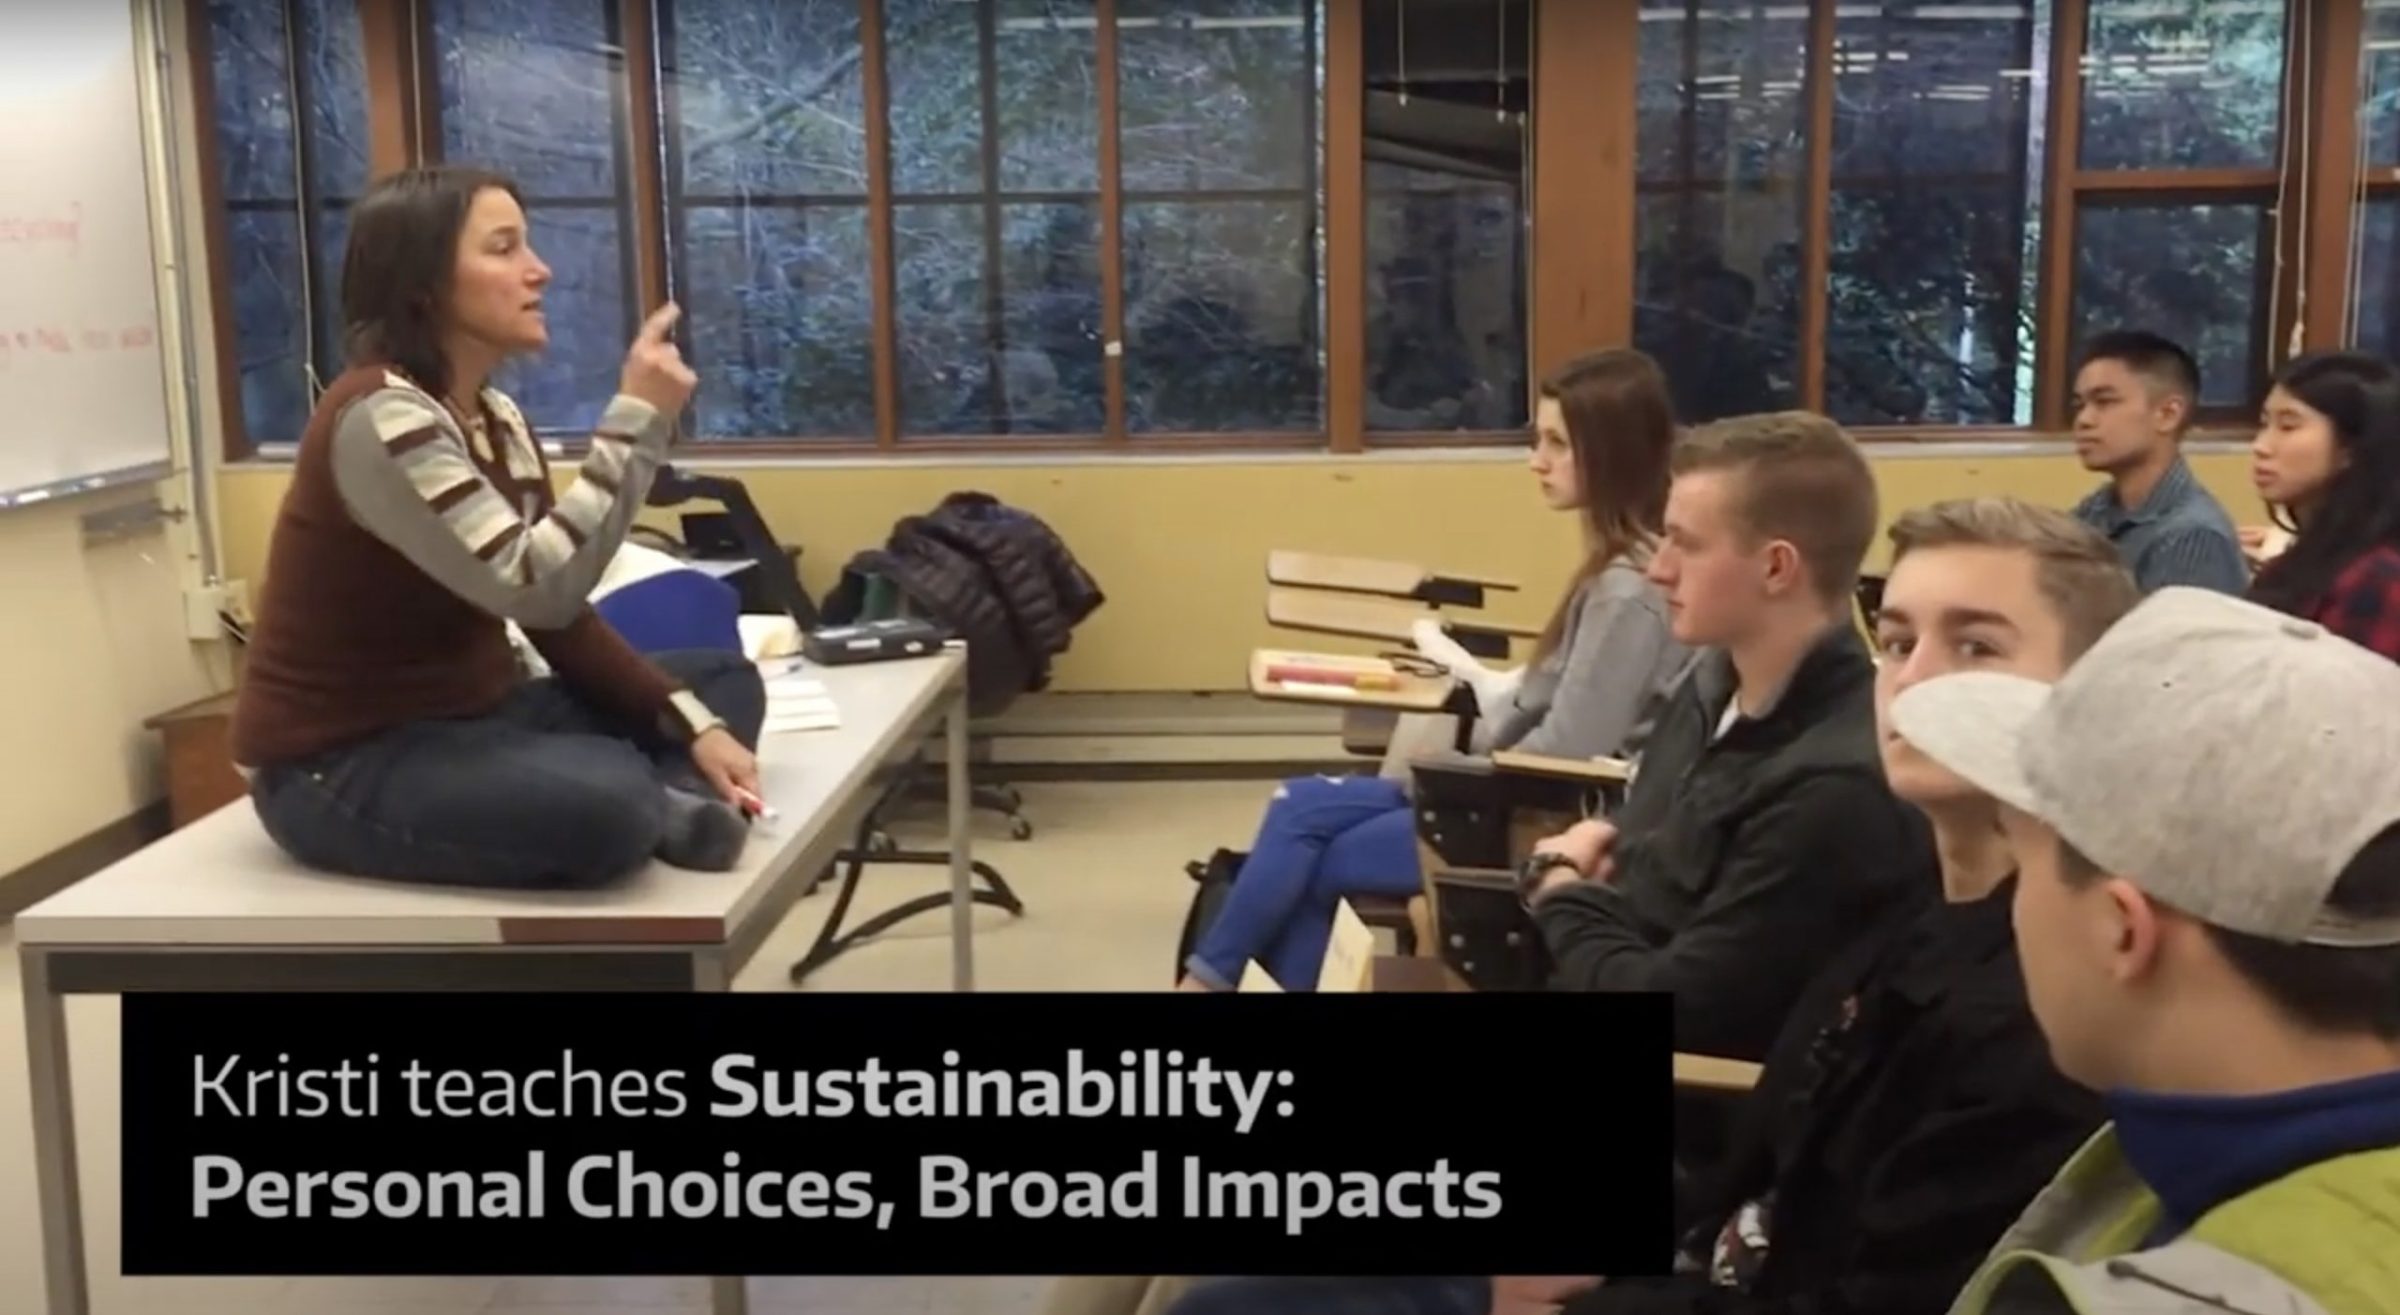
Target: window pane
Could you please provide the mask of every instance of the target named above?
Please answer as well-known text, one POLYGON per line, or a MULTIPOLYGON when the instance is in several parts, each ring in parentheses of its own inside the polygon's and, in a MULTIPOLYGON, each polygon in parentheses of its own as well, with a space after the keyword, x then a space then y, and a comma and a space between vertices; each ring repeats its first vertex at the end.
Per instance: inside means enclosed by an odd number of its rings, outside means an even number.
POLYGON ((2362 90, 2370 163, 2400 164, 2400 0, 2366 0, 2364 68, 2362 90))
POLYGON ((2389 357, 2400 357, 2400 297, 2394 294, 2400 286, 2400 197, 2382 196, 2367 202, 2363 207, 2362 260, 2357 288, 2357 346, 2389 357))
POLYGON ((1807 23, 1804 6, 1762 7, 1751 0, 1645 0, 1640 22, 1638 154, 1640 161, 1635 342, 1659 360, 1675 390, 1681 419, 1691 423, 1796 404, 1802 187, 1805 168, 1804 78, 1807 23))
POLYGON ((702 377, 690 416, 699 437, 872 437, 875 427, 867 213, 864 207, 703 207, 684 211, 687 289, 681 295, 689 317, 693 369, 702 377))
POLYGON ((225 262, 234 313, 242 410, 245 432, 253 443, 297 442, 312 406, 306 359, 299 228, 296 213, 281 209, 233 209, 228 216, 225 262))
POLYGON ((207 7, 214 143, 229 212, 224 266, 233 303, 243 433, 253 442, 288 442, 298 439, 313 400, 309 369, 326 381, 341 370, 339 279, 347 230, 346 205, 367 183, 369 146, 362 39, 355 6, 347 0, 300 0, 297 27, 286 26, 284 5, 211 0, 207 7), (315 242, 304 248, 301 219, 305 206, 316 210, 315 242), (304 109, 305 134, 294 134, 296 105, 304 109))
POLYGON ((1319 300, 1312 274, 1316 237, 1313 207, 1297 201, 1133 202, 1124 206, 1125 374, 1128 429, 1134 432, 1260 432, 1316 429, 1322 425, 1319 300))
POLYGON ((614 0, 431 0, 445 159, 509 171, 529 197, 555 200, 613 196, 619 186, 617 110, 623 89, 614 0))
POLYGON ((1313 0, 1120 0, 1118 7, 1121 183, 1129 192, 1313 188, 1315 83, 1313 0))
POLYGON ((346 367, 340 299, 340 291, 350 226, 350 212, 347 203, 318 207, 316 225, 315 262, 311 270, 313 303, 318 309, 316 319, 317 367, 320 383, 328 383, 346 367))
POLYGON ((308 103, 309 191, 321 197, 353 197, 363 188, 368 174, 369 145, 362 34, 350 0, 304 0, 300 6, 299 79, 294 81, 290 32, 281 5, 211 0, 207 8, 218 159, 228 201, 298 197, 302 164, 292 130, 295 92, 308 103))
POLYGON ((2143 329, 2173 338, 2193 353, 2201 369, 2203 405, 2242 408, 2254 405, 2264 375, 2260 363, 2272 239, 2266 206, 2253 204, 2102 205, 2087 202, 2078 213, 2075 318, 2077 341, 2117 328, 2143 329))
POLYGON ((551 341, 543 355, 519 359, 503 369, 493 382, 519 404, 530 424, 539 431, 578 438, 589 432, 616 391, 634 325, 628 318, 627 245, 614 207, 580 208, 535 205, 528 216, 530 241, 552 272, 552 281, 542 294, 551 341))
POLYGON ((895 190, 904 193, 976 193, 984 190, 985 99, 994 115, 995 183, 999 190, 1092 192, 1098 189, 1095 4, 1089 0, 887 0, 884 6, 895 190))
POLYGON ((682 176, 672 181, 685 196, 750 197, 763 193, 861 197, 866 191, 863 89, 859 61, 858 0, 782 0, 772 5, 746 0, 676 0, 660 7, 666 66, 662 83, 675 119, 674 140, 682 176))
POLYGON ((280 7, 239 0, 209 0, 208 17, 218 163, 227 201, 296 196, 297 155, 292 129, 287 33, 280 7))
POLYGON ((1487 6, 1410 6, 1405 27, 1392 0, 1380 0, 1365 11, 1367 198, 1367 428, 1385 431, 1497 430, 1527 424, 1526 329, 1528 319, 1524 177, 1529 93, 1527 6, 1514 0, 1498 12, 1487 6), (1427 49, 1443 51, 1444 67, 1506 69, 1504 82, 1426 84, 1421 81, 1427 49))
POLYGON ((875 431, 868 210, 836 199, 866 195, 864 113, 857 0, 793 0, 769 6, 745 0, 675 0, 661 6, 662 88, 671 114, 669 187, 676 212, 673 275, 687 318, 690 358, 702 380, 689 417, 703 438, 871 437, 875 431))
POLYGON ((909 434, 1097 433, 1104 425, 1097 208, 1094 204, 960 205, 899 205, 894 213, 902 429, 909 434), (996 221, 998 242, 989 241, 996 221))
POLYGON ((354 0, 303 0, 300 9, 304 79, 303 90, 309 99, 310 135, 316 186, 325 196, 356 197, 368 182, 371 144, 365 88, 363 36, 354 0))
POLYGON ((2269 167, 2275 164, 2283 80, 2285 0, 2182 0, 2174 5, 2147 0, 2090 0, 2083 89, 2082 166, 2137 169, 2269 167))
POLYGON ((2031 355, 2041 162, 2034 155, 2033 78, 2038 43, 2034 11, 2001 6, 1924 11, 1910 0, 1844 5, 1838 19, 1825 409, 1844 424, 2010 424, 2030 421, 2030 381, 2018 372, 2031 355))

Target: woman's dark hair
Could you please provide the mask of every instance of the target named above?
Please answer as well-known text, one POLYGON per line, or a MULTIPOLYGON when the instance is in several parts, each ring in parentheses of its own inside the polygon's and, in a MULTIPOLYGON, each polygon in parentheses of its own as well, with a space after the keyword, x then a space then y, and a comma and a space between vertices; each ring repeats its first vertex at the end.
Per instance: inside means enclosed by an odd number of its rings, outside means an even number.
POLYGON ((2250 595, 2255 601, 2288 613, 2305 614, 2326 591, 2337 574, 2362 553, 2382 544, 2400 545, 2400 370, 2377 356, 2338 350, 2294 358, 2277 373, 2273 384, 2329 419, 2342 464, 2303 520, 2286 518, 2289 509, 2275 508, 2275 520, 2295 536, 2290 546, 2259 573, 2250 595))
POLYGON ((502 174, 465 167, 430 167, 399 171, 377 179, 352 207, 341 285, 345 345, 351 364, 388 364, 439 397, 449 389, 448 365, 441 349, 441 316, 456 267, 458 244, 474 199, 486 189, 498 189, 522 201, 515 182, 502 174))
POLYGON ((1661 532, 1670 478, 1670 460, 1677 433, 1672 397, 1664 374, 1651 356, 1634 349, 1610 349, 1580 357, 1562 366, 1540 384, 1540 396, 1559 402, 1583 494, 1590 550, 1537 642, 1532 660, 1539 662, 1557 648, 1578 589, 1615 559, 1646 547, 1661 532))

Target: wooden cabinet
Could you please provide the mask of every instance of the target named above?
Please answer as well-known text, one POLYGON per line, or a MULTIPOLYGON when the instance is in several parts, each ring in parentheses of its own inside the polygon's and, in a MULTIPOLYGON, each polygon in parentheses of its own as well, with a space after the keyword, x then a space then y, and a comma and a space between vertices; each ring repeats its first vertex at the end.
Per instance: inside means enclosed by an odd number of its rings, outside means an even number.
POLYGON ((162 734, 172 827, 179 828, 247 795, 247 783, 233 765, 229 744, 230 721, 236 695, 228 691, 147 719, 145 726, 162 734))

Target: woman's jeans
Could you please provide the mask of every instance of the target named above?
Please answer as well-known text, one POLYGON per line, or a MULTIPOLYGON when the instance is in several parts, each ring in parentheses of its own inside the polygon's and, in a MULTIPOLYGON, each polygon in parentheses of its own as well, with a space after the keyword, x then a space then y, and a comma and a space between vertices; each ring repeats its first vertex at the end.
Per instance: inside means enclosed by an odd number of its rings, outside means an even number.
MULTIPOLYGON (((626 877, 648 863, 664 832, 668 785, 713 799, 717 794, 692 765, 688 749, 584 699, 554 678, 528 681, 487 717, 413 722, 315 758, 259 769, 250 783, 254 807, 273 840, 308 866, 345 874, 426 883, 526 888, 599 886, 626 877)), ((765 686, 756 666, 739 653, 708 650, 653 655, 657 665, 686 684, 745 746, 756 747, 766 711, 765 686)))
POLYGON ((1314 991, 1329 940, 1335 906, 1342 897, 1364 895, 1406 897, 1422 889, 1412 804, 1398 783, 1380 778, 1311 776, 1285 782, 1270 803, 1253 846, 1213 924, 1201 935, 1185 968, 1196 980, 1221 990, 1236 987, 1246 962, 1255 959, 1287 991, 1314 991))

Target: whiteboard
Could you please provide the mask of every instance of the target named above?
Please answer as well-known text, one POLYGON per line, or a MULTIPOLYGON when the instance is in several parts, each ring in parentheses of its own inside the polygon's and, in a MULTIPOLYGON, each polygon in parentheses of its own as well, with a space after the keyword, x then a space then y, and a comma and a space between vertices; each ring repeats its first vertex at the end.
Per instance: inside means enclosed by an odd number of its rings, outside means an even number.
POLYGON ((168 472, 173 452, 148 175, 144 104, 133 0, 0 0, 0 158, 0 507, 168 472))

